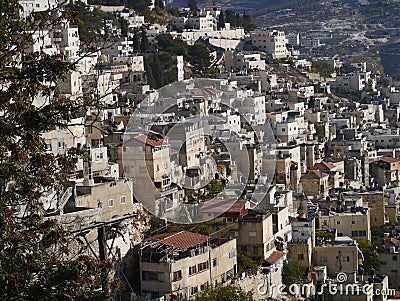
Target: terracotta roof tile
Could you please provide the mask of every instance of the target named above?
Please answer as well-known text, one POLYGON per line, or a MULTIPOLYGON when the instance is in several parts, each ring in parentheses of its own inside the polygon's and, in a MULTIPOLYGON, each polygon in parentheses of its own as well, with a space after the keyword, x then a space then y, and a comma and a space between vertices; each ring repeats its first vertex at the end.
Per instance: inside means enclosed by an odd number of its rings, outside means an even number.
POLYGON ((274 251, 266 260, 268 263, 273 264, 275 263, 281 258, 285 255, 287 254, 281 251, 274 251))
POLYGON ((400 240, 399 240, 395 238, 389 238, 385 240, 385 246, 387 249, 391 247, 392 246, 400 246, 400 240))
POLYGON ((400 160, 392 157, 383 157, 385 158, 380 158, 379 161, 387 163, 395 163, 400 162, 400 160))
MULTIPOLYGON (((137 140, 146 144, 154 147, 163 145, 164 141, 163 139, 156 140, 151 138, 148 136, 142 134, 132 138, 136 140, 137 140)), ((163 138, 165 137, 164 135, 163 138)))
POLYGON ((320 163, 316 163, 313 167, 309 168, 312 170, 331 170, 337 167, 333 164, 327 162, 321 161, 320 163))
POLYGON ((205 242, 211 238, 210 236, 203 235, 186 231, 179 231, 181 232, 167 233, 156 235, 145 240, 153 240, 157 240, 160 244, 177 248, 183 250, 189 249, 194 247, 200 244, 205 242))

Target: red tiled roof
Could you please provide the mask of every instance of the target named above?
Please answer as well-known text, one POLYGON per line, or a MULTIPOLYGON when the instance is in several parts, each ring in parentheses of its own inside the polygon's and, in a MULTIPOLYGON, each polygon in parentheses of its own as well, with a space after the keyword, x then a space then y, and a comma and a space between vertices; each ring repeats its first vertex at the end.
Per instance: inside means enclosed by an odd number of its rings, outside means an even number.
POLYGON ((399 240, 395 238, 389 238, 385 240, 385 246, 386 248, 390 248, 392 246, 400 246, 400 240, 399 240))
POLYGON ((165 136, 159 135, 162 136, 162 139, 156 140, 149 137, 145 135, 141 134, 133 138, 133 139, 137 140, 146 144, 154 147, 163 145, 164 140, 165 136))
POLYGON ((190 90, 190 94, 194 96, 207 96, 217 94, 221 91, 212 87, 205 87, 203 88, 194 88, 190 90))
POLYGON ((231 208, 234 205, 235 199, 219 199, 215 198, 213 199, 207 200, 203 203, 201 207, 200 212, 205 213, 221 213, 225 212, 231 208))
POLYGON ((281 251, 275 251, 265 260, 271 264, 274 264, 275 263, 286 254, 287 253, 285 253, 281 251))
POLYGON ((380 158, 379 161, 387 163, 395 163, 400 162, 400 160, 392 157, 383 157, 385 158, 380 158))
POLYGON ((179 249, 184 250, 194 247, 200 244, 205 242, 211 238, 210 236, 203 235, 186 231, 179 231, 181 232, 167 233, 156 235, 147 239, 147 241, 156 240, 160 243, 164 245, 174 247, 179 249))
POLYGON ((336 166, 333 164, 327 162, 321 161, 320 163, 316 163, 314 166, 309 169, 313 170, 331 170, 335 168, 336 166))

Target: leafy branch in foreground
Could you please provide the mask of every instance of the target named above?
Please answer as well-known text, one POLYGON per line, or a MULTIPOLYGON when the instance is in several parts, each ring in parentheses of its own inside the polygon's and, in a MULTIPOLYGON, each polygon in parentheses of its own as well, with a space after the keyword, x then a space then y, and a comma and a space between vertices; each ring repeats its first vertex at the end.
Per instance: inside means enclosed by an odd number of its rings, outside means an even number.
POLYGON ((75 100, 65 99, 55 97, 58 82, 64 78, 74 67, 67 59, 60 55, 46 54, 43 49, 37 52, 32 52, 35 35, 45 34, 68 21, 68 13, 59 11, 34 13, 23 20, 20 16, 21 8, 17 0, 0 0, 1 17, 0 28, 1 33, 0 42, 0 217, 0 300, 102 300, 108 298, 109 292, 104 292, 100 288, 102 270, 107 263, 88 256, 80 255, 73 256, 68 248, 71 237, 63 228, 54 221, 45 217, 45 209, 41 199, 47 191, 60 192, 67 179, 68 173, 74 169, 80 152, 71 149, 64 155, 55 155, 46 152, 42 133, 53 130, 60 126, 67 126, 70 121, 93 104, 90 100, 79 98, 75 100))

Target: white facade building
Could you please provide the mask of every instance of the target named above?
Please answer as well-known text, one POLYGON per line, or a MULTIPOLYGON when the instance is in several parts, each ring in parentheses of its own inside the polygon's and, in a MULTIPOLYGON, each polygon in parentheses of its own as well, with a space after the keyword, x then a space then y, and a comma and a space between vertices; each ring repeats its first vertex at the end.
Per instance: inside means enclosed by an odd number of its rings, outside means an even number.
POLYGON ((288 38, 286 37, 285 32, 281 31, 273 30, 275 31, 256 31, 251 33, 252 44, 256 47, 261 51, 268 53, 275 59, 291 57, 291 52, 287 48, 287 44, 289 44, 288 38))

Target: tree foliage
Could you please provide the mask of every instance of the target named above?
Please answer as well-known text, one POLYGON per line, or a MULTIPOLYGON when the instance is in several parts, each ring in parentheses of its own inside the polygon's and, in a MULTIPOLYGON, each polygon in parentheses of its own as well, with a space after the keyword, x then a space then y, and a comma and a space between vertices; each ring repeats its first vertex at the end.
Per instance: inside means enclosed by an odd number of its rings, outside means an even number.
POLYGON ((182 39, 178 38, 174 38, 170 35, 166 34, 162 34, 157 37, 158 45, 158 51, 162 52, 166 52, 175 55, 183 55, 185 61, 187 61, 193 65, 195 72, 204 75, 208 75, 213 69, 209 68, 211 64, 211 57, 210 52, 207 46, 200 42, 197 42, 193 45, 187 45, 182 39))
POLYGON ((222 10, 219 16, 217 24, 217 28, 221 29, 224 28, 225 28, 225 16, 223 11, 222 10))
POLYGON ((143 53, 147 52, 150 48, 147 36, 145 30, 142 30, 141 35, 141 37, 140 48, 143 53))
POLYGON ((298 283, 302 283, 304 281, 306 273, 306 269, 296 262, 284 262, 283 268, 282 275, 283 282, 287 285, 298 283))
POLYGON ((174 63, 173 58, 171 54, 166 52, 157 52, 159 53, 152 54, 148 53, 145 57, 145 66, 148 82, 151 87, 157 89, 165 85, 177 81, 177 70, 174 63))
POLYGON ((214 288, 210 287, 196 297, 196 301, 214 301, 218 300, 235 301, 253 301, 253 298, 251 292, 245 292, 233 286, 219 286, 214 288))
POLYGON ((197 11, 197 0, 188 0, 188 6, 193 15, 196 15, 197 11))
POLYGON ((372 269, 379 270, 380 266, 380 262, 378 253, 377 252, 375 247, 369 241, 362 239, 358 239, 356 240, 363 255, 364 256, 363 267, 365 271, 369 271, 372 269))
POLYGON ((216 197, 218 194, 224 190, 224 185, 219 182, 218 180, 214 179, 213 178, 204 188, 204 192, 200 191, 197 191, 193 193, 193 197, 194 197, 199 200, 204 201, 208 199, 212 199, 216 197))
POLYGON ((246 32, 249 32, 255 29, 255 25, 250 14, 246 13, 246 11, 243 12, 243 14, 240 14, 231 9, 227 9, 225 12, 221 12, 221 14, 218 21, 218 28, 222 28, 224 24, 221 22, 223 21, 227 23, 230 23, 231 27, 243 27, 246 32))
POLYGON ((197 41, 197 42, 193 43, 195 44, 188 47, 188 54, 189 58, 188 59, 190 63, 194 66, 196 70, 200 71, 200 73, 206 74, 211 64, 211 56, 208 48, 202 43, 197 41))
POLYGON ((49 29, 57 27, 72 15, 68 12, 42 12, 33 14, 24 21, 19 17, 20 7, 17 0, 0 0, 0 8, 2 15, 0 25, 1 34, 0 53, 0 80, 2 84, 0 91, 0 256, 0 300, 98 300, 107 298, 108 292, 99 291, 100 280, 99 276, 103 266, 96 259, 78 254, 72 258, 68 245, 71 238, 67 232, 53 220, 45 218, 46 212, 41 199, 45 192, 59 192, 67 180, 68 172, 74 169, 79 151, 71 149, 64 155, 54 155, 45 151, 45 144, 41 134, 61 126, 66 126, 78 113, 93 105, 91 101, 84 99, 69 100, 54 97, 57 87, 57 82, 75 67, 62 56, 30 51, 33 40, 33 33, 40 33, 39 29, 49 29))
POLYGON ((182 55, 186 58, 187 58, 188 52, 188 47, 187 45, 182 39, 178 38, 173 38, 171 35, 167 34, 161 34, 156 37, 158 44, 158 50, 161 51, 167 52, 174 55, 182 55))
POLYGON ((246 253, 242 252, 238 252, 237 256, 238 266, 238 270, 239 274, 245 272, 249 274, 253 274, 257 272, 259 266, 262 264, 263 260, 262 256, 254 255, 247 255, 246 253))
POLYGON ((151 4, 151 0, 126 0, 125 3, 125 5, 126 7, 134 9, 138 14, 142 15, 147 19, 148 19, 150 15, 150 11, 149 6, 151 4))
MULTIPOLYGON (((82 43, 85 44, 89 44, 94 42, 105 41, 109 40, 112 38, 106 26, 106 20, 111 20, 116 26, 117 22, 115 16, 111 13, 103 11, 96 7, 90 10, 89 7, 83 3, 79 1, 75 2, 76 3, 70 2, 66 7, 67 9, 74 12, 76 16, 73 20, 73 24, 78 25, 79 36, 82 43)), ((120 23, 120 28, 122 25, 120 23)))

